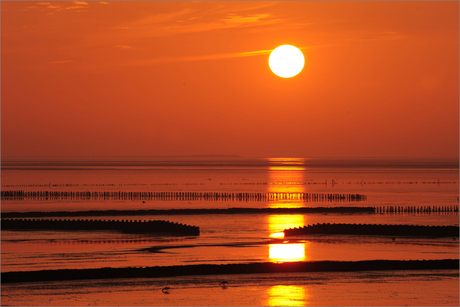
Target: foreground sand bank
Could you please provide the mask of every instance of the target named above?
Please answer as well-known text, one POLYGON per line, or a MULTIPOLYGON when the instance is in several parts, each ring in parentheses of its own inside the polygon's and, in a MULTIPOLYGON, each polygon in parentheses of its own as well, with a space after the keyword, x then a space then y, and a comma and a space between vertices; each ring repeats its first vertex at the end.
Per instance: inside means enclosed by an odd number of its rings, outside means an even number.
POLYGON ((194 265, 136 268, 132 267, 126 268, 73 269, 9 272, 1 273, 1 277, 2 283, 69 280, 90 279, 131 278, 141 278, 164 277, 195 275, 247 274, 262 273, 301 272, 345 272, 368 271, 397 270, 424 270, 459 269, 459 259, 446 259, 444 260, 380 260, 358 261, 316 261, 273 263, 269 262, 259 263, 251 263, 220 265, 194 265))

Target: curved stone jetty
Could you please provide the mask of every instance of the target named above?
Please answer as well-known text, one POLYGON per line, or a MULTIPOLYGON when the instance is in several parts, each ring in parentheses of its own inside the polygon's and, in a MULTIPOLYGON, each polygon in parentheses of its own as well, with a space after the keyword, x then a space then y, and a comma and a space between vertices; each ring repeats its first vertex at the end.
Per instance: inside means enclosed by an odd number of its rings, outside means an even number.
POLYGON ((353 234, 358 235, 372 235, 395 236, 412 236, 435 237, 459 237, 459 226, 429 226, 407 225, 390 225, 368 224, 334 224, 324 223, 322 224, 315 224, 297 228, 285 229, 284 233, 286 237, 293 236, 316 234, 347 235, 353 234))
POLYGON ((30 229, 51 230, 67 230, 71 231, 78 230, 97 230, 120 231, 126 233, 136 233, 140 234, 149 233, 171 233, 185 235, 199 235, 200 233, 199 227, 193 226, 161 220, 148 221, 136 220, 102 220, 48 219, 1 219, 1 230, 26 230, 30 229))
POLYGON ((446 259, 444 260, 378 260, 356 261, 314 261, 275 263, 271 262, 231 264, 223 265, 212 264, 153 267, 135 268, 137 267, 119 268, 76 269, 6 272, 1 272, 1 277, 2 283, 73 280, 88 279, 136 278, 152 278, 193 275, 249 274, 268 273, 311 272, 344 272, 367 271, 400 270, 459 270, 459 259, 446 259))

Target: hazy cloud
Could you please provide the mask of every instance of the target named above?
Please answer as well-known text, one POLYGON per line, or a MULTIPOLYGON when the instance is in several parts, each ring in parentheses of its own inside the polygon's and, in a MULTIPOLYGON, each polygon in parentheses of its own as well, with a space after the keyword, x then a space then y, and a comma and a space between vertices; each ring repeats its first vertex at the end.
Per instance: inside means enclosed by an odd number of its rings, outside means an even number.
MULTIPOLYGON (((138 65, 151 65, 160 63, 181 62, 198 61, 217 60, 221 59, 242 57, 255 56, 269 55, 274 49, 270 49, 268 50, 262 50, 245 52, 229 53, 216 54, 196 56, 182 57, 165 57, 147 60, 138 61, 131 64, 138 65)), ((298 47, 299 49, 304 50, 328 46, 331 45, 322 45, 320 46, 312 46, 298 47)))
POLYGON ((25 7, 19 10, 22 11, 26 11, 34 9, 37 9, 37 6, 29 6, 25 7))
POLYGON ((138 26, 155 25, 160 23, 164 23, 177 21, 184 16, 189 14, 194 13, 194 10, 188 9, 183 9, 183 10, 166 13, 164 13, 152 15, 146 18, 144 18, 133 23, 134 26, 138 26))
MULTIPOLYGON (((57 5, 56 2, 40 2, 36 4, 45 7, 46 9, 50 9, 55 11, 70 10, 75 10, 79 12, 85 11, 87 10, 89 5, 87 2, 81 1, 64 1, 58 3, 64 5, 57 5)), ((40 7, 33 6, 29 6, 28 9, 35 9, 40 7)))
POLYGON ((257 14, 250 16, 241 16, 233 14, 230 14, 225 18, 221 20, 228 23, 251 23, 258 22, 262 19, 267 18, 271 15, 267 14, 257 14))
POLYGON ((232 14, 228 14, 226 17, 212 20, 203 21, 196 18, 191 18, 186 21, 163 27, 163 29, 173 32, 185 33, 210 31, 224 29, 228 29, 242 27, 260 27, 273 24, 280 22, 280 19, 271 17, 271 14, 258 14, 243 16, 232 14))

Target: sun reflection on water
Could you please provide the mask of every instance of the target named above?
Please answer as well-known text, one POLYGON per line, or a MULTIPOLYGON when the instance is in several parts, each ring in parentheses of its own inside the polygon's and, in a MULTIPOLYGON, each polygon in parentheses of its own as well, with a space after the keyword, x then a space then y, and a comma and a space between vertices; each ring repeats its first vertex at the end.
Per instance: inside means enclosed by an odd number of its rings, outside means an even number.
POLYGON ((305 174, 306 168, 304 167, 305 163, 305 159, 293 158, 272 158, 268 160, 274 165, 269 166, 269 170, 268 174, 269 180, 268 192, 275 195, 279 194, 280 199, 277 198, 275 202, 270 202, 270 207, 274 208, 281 207, 288 207, 292 208, 305 206, 304 204, 300 197, 299 197, 301 193, 305 193, 305 174), (287 199, 285 193, 289 193, 287 199))
MULTIPOLYGON (((274 193, 292 193, 288 199, 283 199, 270 204, 270 207, 303 207, 305 203, 299 198, 295 197, 296 193, 305 193, 305 169, 302 165, 305 163, 304 159, 288 158, 276 158, 269 161, 278 164, 269 168, 269 177, 270 181, 269 192, 274 193)), ((269 261, 275 262, 306 261, 306 243, 292 243, 286 242, 270 244, 268 253, 269 261)), ((270 238, 275 239, 283 239, 284 235, 283 230, 290 228, 305 226, 306 216, 298 214, 293 215, 287 214, 282 215, 273 215, 268 217, 268 226, 270 234, 270 238)))
POLYGON ((268 158, 269 162, 273 163, 291 165, 304 165, 305 163, 306 158, 268 158))
MULTIPOLYGON (((281 233, 286 229, 288 228, 299 227, 304 226, 306 221, 305 222, 306 217, 304 215, 298 214, 293 215, 286 214, 282 215, 274 215, 268 216, 268 223, 270 234, 281 233)), ((282 238, 283 236, 284 238, 284 232, 283 234, 282 238)))
POLYGON ((300 286, 286 285, 278 285, 272 287, 267 290, 268 298, 268 306, 305 306, 305 301, 307 297, 306 289, 300 286))
MULTIPOLYGON (((269 244, 269 260, 273 262, 306 261, 306 243, 290 243, 286 241, 282 243, 269 244)), ((280 239, 284 238, 283 230, 288 228, 297 227, 305 225, 305 217, 302 215, 273 215, 268 217, 268 221, 270 234, 270 237, 274 239, 280 239)))
POLYGON ((275 262, 280 262, 301 261, 305 261, 306 257, 305 253, 306 247, 305 243, 284 243, 280 244, 269 244, 269 257, 270 261, 275 262))

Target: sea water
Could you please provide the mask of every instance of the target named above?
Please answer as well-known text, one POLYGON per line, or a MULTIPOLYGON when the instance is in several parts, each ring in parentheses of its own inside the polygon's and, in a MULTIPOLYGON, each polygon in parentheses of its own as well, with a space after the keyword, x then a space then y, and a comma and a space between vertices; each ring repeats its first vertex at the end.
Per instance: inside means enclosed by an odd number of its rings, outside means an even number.
MULTIPOLYGON (((250 159, 234 157, 179 157, 150 159, 58 160, 54 159, 2 161, 1 191, 141 192, 291 193, 358 194, 367 196, 363 201, 307 201, 293 197, 287 199, 251 200, 127 199, 100 198, 94 199, 68 198, 2 199, 1 212, 65 212, 94 210, 201 209, 243 207, 249 208, 348 207, 408 207, 412 206, 439 207, 458 206, 459 186, 458 160, 446 159, 300 159, 296 158, 276 159, 250 159)), ((1 272, 52 269, 161 266, 195 264, 213 264, 318 260, 345 260, 349 261, 382 259, 403 260, 438 259, 458 259, 458 238, 428 238, 360 236, 336 236, 318 235, 292 239, 280 238, 275 235, 285 229, 318 223, 397 224, 424 225, 458 225, 458 212, 424 213, 391 213, 343 214, 332 213, 290 214, 246 214, 136 215, 134 210, 130 215, 83 217, 89 219, 148 220, 166 220, 200 227, 200 236, 173 236, 93 231, 2 231, 1 272)), ((281 289, 283 279, 275 278, 269 282, 261 281, 265 296, 250 296, 256 301, 244 300, 241 292, 241 305, 277 305, 267 298, 272 287, 281 289)), ((10 304, 15 304, 12 293, 22 288, 2 285, 2 303, 7 299, 10 304)), ((458 283, 458 272, 436 279, 438 284, 451 283, 452 278, 458 283)), ((288 290, 294 293, 305 291, 307 286, 293 282, 288 290)), ((320 290, 313 302, 330 302, 320 290)), ((30 303, 37 305, 44 304, 43 297, 36 296, 30 303)), ((458 286, 450 302, 458 302, 458 286)), ((371 302, 371 295, 360 294, 365 302, 371 302)), ((223 301, 209 301, 209 305, 221 304, 223 301)), ((312 303, 304 299, 298 302, 303 305, 312 303)), ((391 280, 384 273, 379 280, 391 280)), ((347 285, 346 274, 339 278, 347 285)), ((166 304, 165 297, 161 296, 160 305, 166 304)), ((127 300, 126 305, 143 304, 134 302, 127 300)), ((182 305, 180 300, 169 303, 182 305)), ((408 299, 399 302, 414 303, 408 299)), ((89 290, 84 296, 92 297, 89 290)), ((408 277, 416 287, 417 282, 408 277)), ((233 285, 240 284, 234 278, 233 285)), ((90 282, 96 287, 99 282, 90 282)))

